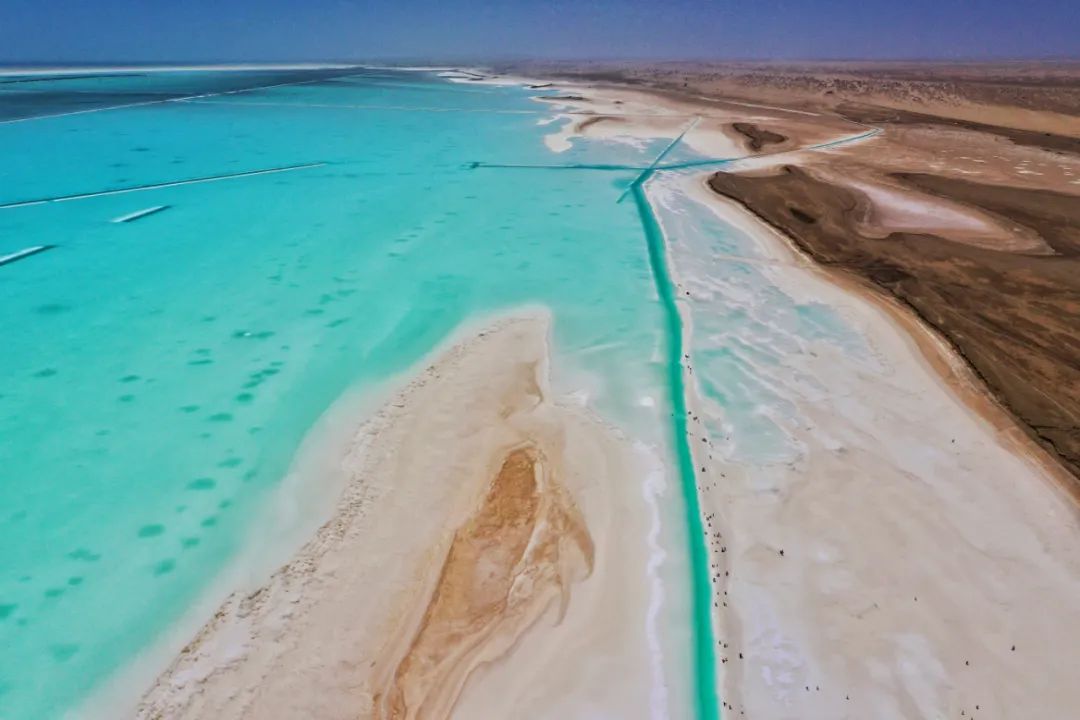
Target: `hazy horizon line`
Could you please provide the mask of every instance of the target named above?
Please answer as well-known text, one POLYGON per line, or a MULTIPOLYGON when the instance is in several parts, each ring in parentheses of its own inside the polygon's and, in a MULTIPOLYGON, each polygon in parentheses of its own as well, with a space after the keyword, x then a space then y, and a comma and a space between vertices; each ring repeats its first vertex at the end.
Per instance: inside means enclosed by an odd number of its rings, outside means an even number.
POLYGON ((985 64, 1034 62, 1057 63, 1080 63, 1080 54, 1071 55, 971 56, 905 56, 883 57, 848 56, 819 57, 699 56, 618 56, 595 57, 499 56, 408 56, 404 55, 364 57, 288 58, 202 58, 198 59, 182 58, 159 60, 134 59, 88 60, 56 58, 47 59, 37 58, 8 59, 0 58, 0 67, 28 66, 33 67, 88 67, 131 66, 160 67, 178 65, 197 66, 228 65, 306 65, 425 64, 452 65, 522 63, 570 63, 591 64, 614 63, 729 63, 780 64, 803 63, 923 63, 985 64))

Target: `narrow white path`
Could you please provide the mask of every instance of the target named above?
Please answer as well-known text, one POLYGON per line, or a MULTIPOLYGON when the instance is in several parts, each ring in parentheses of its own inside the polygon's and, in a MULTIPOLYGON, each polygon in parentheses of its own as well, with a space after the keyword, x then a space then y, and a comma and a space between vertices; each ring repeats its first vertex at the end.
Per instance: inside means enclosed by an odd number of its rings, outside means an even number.
POLYGON ((117 217, 111 220, 112 223, 128 223, 162 211, 168 208, 168 204, 150 207, 117 217))
POLYGON ((328 165, 328 162, 316 162, 289 166, 254 170, 228 174, 166 182, 132 187, 78 194, 14 202, 0 205, 0 210, 71 201, 173 187, 220 181, 239 178, 311 169, 328 165))
POLYGON ((55 246, 47 245, 41 246, 34 246, 26 248, 4 256, 0 256, 0 266, 6 265, 53 248, 55 246))

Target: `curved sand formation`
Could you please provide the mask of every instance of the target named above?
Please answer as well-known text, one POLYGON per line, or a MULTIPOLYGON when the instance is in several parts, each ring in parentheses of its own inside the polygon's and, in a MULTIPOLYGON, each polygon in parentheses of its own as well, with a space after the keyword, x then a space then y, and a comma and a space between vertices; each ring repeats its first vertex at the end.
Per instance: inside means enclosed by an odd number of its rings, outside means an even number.
MULTIPOLYGON (((561 717, 572 717, 600 705, 626 718, 649 717, 665 698, 649 636, 655 579, 651 577, 648 510, 642 499, 644 470, 654 470, 656 461, 617 437, 583 409, 554 401, 547 384, 547 320, 541 316, 504 320, 445 351, 357 431, 341 462, 349 478, 331 517, 312 540, 258 588, 235 592, 158 677, 133 714, 141 718, 347 718, 538 717, 560 707, 561 717)), ((112 708, 102 716, 125 716, 128 708, 112 708)))
POLYGON ((421 623, 403 658, 394 665, 391 678, 374 702, 374 718, 448 717, 464 682, 479 659, 503 653, 556 597, 560 600, 560 618, 565 612, 571 584, 592 571, 595 550, 582 517, 542 454, 532 444, 510 450, 477 512, 457 531, 421 623))

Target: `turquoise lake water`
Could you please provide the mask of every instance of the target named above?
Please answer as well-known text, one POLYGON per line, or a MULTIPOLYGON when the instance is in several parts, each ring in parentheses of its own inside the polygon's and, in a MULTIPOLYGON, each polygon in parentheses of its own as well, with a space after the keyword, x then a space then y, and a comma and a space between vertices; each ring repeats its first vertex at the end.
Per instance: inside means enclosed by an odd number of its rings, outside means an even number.
MULTIPOLYGON (((0 377, 0 718, 54 717, 78 702, 180 617, 236 552, 262 502, 277 487, 306 431, 347 388, 373 386, 421 358, 469 317, 540 302, 554 309, 556 349, 563 361, 592 377, 593 405, 639 437, 662 444, 668 439, 663 318, 635 205, 615 202, 635 172, 548 172, 474 167, 474 163, 551 164, 538 121, 551 114, 524 89, 450 83, 431 74, 356 70, 330 73, 179 72, 0 84, 0 139, 6 151, 0 179, 0 241, 0 257, 35 245, 55 248, 0 267, 0 314, 5 336, 0 377), (299 165, 304 169, 118 194, 94 195, 106 191, 299 165), (161 204, 168 209, 126 224, 111 220, 161 204), (93 197, 26 205, 21 202, 78 195, 93 197), (643 407, 643 394, 662 399, 659 407, 643 407)), ((617 143, 579 143, 558 162, 647 164, 667 142, 640 149, 617 143)))
MULTIPOLYGON (((72 708, 180 619, 250 538, 260 510, 275 495, 301 441, 324 412, 348 390, 374 388, 427 355, 464 321, 539 303, 554 311, 555 375, 589 392, 589 404, 633 437, 662 448, 673 471, 662 509, 667 556, 664 627, 682 674, 665 677, 673 706, 715 717, 707 568, 694 509, 694 481, 682 415, 680 352, 690 355, 713 443, 728 461, 756 466, 798 459, 796 399, 833 391, 799 372, 798 356, 827 341, 853 358, 868 357, 859 335, 826 306, 792 297, 776 286, 754 242, 675 190, 670 169, 631 190, 630 183, 669 143, 582 142, 556 156, 542 142, 551 112, 525 88, 452 83, 431 73, 355 70, 137 73, 29 79, 0 76, 0 257, 42 245, 52 248, 0 267, 0 313, 5 341, 0 358, 0 718, 52 718, 72 708), (682 345, 678 306, 692 318, 693 335, 682 345), (159 205, 167 209, 123 224, 112 221, 159 205), (581 165, 572 171, 507 166, 581 165)), ((663 159, 666 165, 702 160, 681 144, 663 159)))

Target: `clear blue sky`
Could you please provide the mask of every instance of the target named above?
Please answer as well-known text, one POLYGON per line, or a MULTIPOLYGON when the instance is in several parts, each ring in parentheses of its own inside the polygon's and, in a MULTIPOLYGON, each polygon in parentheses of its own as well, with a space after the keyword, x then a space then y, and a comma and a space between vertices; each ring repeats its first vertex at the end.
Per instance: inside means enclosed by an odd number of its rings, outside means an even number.
POLYGON ((605 0, 0 0, 0 61, 161 61, 369 59, 382 58, 478 59, 507 57, 626 58, 922 58, 1080 56, 1080 0, 605 0))

